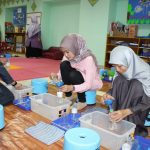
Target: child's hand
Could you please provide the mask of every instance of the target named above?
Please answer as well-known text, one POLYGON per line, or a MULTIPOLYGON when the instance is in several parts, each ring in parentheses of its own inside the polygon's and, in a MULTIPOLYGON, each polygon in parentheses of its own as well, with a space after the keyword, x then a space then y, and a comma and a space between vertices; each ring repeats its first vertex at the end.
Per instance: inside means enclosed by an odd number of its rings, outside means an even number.
POLYGON ((73 85, 65 85, 60 88, 62 92, 68 92, 73 91, 73 85))
POLYGON ((50 79, 56 81, 58 80, 58 77, 56 73, 51 73, 50 75, 50 79))

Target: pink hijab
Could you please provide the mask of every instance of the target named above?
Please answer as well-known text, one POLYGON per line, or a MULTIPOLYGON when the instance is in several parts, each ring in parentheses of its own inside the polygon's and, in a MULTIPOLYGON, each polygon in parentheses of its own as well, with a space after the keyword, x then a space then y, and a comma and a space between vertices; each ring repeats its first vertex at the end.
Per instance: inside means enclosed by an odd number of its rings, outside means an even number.
POLYGON ((28 28, 28 32, 27 30, 28 34, 29 39, 30 38, 36 34, 41 31, 40 25, 38 23, 37 16, 36 15, 32 15, 31 18, 31 23, 28 28))
POLYGON ((90 56, 92 56, 94 61, 97 68, 97 73, 98 71, 98 67, 96 58, 88 48, 87 49, 86 42, 81 35, 73 33, 74 34, 69 34, 64 37, 61 42, 60 47, 66 48, 67 49, 71 51, 75 56, 74 60, 69 61, 72 63, 77 63, 81 61, 87 57, 90 56))

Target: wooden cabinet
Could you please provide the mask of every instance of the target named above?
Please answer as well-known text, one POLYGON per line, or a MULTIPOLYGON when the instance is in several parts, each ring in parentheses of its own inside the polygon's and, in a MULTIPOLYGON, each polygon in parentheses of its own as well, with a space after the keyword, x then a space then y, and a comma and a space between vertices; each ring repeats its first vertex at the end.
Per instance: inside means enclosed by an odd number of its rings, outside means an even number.
POLYGON ((112 50, 114 48, 119 45, 123 45, 128 46, 138 55, 147 62, 150 62, 150 38, 137 38, 121 37, 107 36, 106 52, 105 57, 105 66, 106 68, 110 68, 112 66, 107 62, 109 62, 110 54, 110 53, 112 50))
POLYGON ((5 32, 5 42, 6 42, 11 45, 12 45, 13 49, 13 52, 25 53, 25 33, 23 32, 18 33, 10 32, 5 32))

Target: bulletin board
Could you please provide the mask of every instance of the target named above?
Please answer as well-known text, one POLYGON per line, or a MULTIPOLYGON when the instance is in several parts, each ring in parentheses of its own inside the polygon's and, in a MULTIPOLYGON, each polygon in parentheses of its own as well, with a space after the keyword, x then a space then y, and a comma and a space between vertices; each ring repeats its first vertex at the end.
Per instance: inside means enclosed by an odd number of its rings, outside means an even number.
POLYGON ((37 16, 38 22, 40 25, 41 23, 42 13, 40 12, 35 12, 31 13, 27 13, 27 17, 26 21, 27 19, 26 25, 29 25, 31 22, 31 16, 33 15, 37 16))
POLYGON ((26 6, 22 6, 24 7, 20 7, 14 8, 13 15, 13 24, 17 26, 25 26, 26 24, 26 6))
POLYGON ((129 0, 128 6, 128 10, 127 19, 128 24, 150 24, 150 0, 129 0))

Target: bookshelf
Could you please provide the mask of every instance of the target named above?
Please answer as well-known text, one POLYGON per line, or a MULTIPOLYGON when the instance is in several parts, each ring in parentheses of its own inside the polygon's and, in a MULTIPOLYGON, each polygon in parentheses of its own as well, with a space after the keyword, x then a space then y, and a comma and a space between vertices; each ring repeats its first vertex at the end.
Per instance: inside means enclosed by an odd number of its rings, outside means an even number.
POLYGON ((13 52, 25 53, 25 33, 20 32, 16 33, 12 32, 5 32, 5 41, 9 44, 13 46, 13 52))
POLYGON ((119 45, 124 45, 128 46, 138 55, 145 61, 148 62, 150 62, 150 38, 135 38, 127 37, 111 36, 107 36, 106 52, 105 57, 105 66, 106 68, 110 68, 112 66, 107 62, 109 62, 110 54, 110 53, 112 50, 114 48, 119 45))
POLYGON ((13 52, 24 53, 25 53, 25 28, 23 27, 14 27, 14 25, 10 22, 5 22, 5 42, 9 45, 11 45, 12 49, 13 52))

